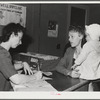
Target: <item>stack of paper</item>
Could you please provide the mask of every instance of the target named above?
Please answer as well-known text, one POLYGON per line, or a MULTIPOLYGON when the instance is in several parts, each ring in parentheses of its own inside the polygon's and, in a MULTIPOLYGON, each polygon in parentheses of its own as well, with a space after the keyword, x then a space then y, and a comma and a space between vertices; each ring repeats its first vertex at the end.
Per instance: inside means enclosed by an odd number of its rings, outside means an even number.
POLYGON ((44 80, 40 79, 42 80, 35 81, 31 81, 22 85, 14 85, 13 87, 15 92, 16 91, 44 91, 42 92, 49 91, 47 92, 57 91, 53 86, 44 80))

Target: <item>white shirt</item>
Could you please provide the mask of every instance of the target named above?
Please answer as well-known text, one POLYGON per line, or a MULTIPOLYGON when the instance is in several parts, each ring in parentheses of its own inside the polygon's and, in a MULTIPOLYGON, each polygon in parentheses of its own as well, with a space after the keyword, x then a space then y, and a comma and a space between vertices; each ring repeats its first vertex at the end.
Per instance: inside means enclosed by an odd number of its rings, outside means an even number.
POLYGON ((81 52, 77 59, 75 61, 76 64, 80 66, 77 67, 78 70, 79 68, 79 71, 80 75, 81 73, 80 78, 92 80, 100 78, 100 42, 98 41, 90 41, 86 43, 85 43, 81 52))

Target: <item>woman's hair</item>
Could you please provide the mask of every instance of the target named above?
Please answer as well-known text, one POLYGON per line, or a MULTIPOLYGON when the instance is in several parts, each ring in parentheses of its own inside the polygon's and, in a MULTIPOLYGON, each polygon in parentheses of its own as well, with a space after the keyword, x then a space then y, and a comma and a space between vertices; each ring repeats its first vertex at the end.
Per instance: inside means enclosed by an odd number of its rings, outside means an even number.
POLYGON ((4 42, 8 41, 12 33, 15 33, 13 34, 18 35, 18 32, 23 32, 24 34, 25 28, 18 23, 10 23, 5 26, 4 27, 2 31, 2 36, 0 38, 0 42, 4 42))
POLYGON ((81 45, 82 47, 86 42, 85 36, 86 38, 85 33, 85 27, 79 26, 69 26, 69 31, 68 29, 69 33, 71 31, 77 32, 81 35, 83 35, 83 37, 81 45))

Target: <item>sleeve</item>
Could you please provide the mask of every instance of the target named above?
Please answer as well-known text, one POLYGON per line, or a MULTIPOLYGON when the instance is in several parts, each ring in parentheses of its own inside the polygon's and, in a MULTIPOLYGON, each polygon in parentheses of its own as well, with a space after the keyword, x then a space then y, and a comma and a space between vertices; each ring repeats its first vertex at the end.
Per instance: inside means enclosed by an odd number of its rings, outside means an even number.
POLYGON ((69 49, 67 49, 65 53, 63 59, 62 57, 56 67, 56 71, 57 71, 67 76, 67 75, 69 71, 67 68, 66 64, 68 55, 69 49), (65 66, 66 66, 66 67, 65 68, 65 66))
POLYGON ((92 47, 91 49, 91 45, 89 41, 88 43, 84 44, 84 45, 81 52, 78 57, 75 61, 75 64, 79 65, 85 61, 88 55, 91 51, 92 47))
POLYGON ((7 56, 3 55, 5 54, 0 54, 0 70, 2 74, 3 74, 6 79, 9 79, 12 75, 17 74, 17 72, 12 64, 11 58, 7 56))

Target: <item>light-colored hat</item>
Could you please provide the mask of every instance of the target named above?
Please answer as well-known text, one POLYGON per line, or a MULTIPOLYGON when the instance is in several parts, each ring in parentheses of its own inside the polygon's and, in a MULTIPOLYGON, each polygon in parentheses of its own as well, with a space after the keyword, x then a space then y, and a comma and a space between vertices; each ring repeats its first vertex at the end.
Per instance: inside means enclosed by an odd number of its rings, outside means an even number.
POLYGON ((89 24, 91 25, 86 26, 88 25, 85 26, 86 30, 86 32, 90 35, 91 39, 96 40, 98 40, 100 36, 100 25, 98 24, 89 24))

